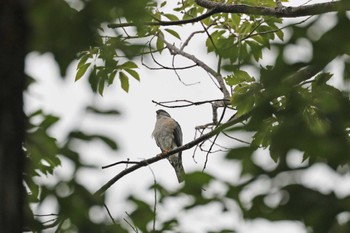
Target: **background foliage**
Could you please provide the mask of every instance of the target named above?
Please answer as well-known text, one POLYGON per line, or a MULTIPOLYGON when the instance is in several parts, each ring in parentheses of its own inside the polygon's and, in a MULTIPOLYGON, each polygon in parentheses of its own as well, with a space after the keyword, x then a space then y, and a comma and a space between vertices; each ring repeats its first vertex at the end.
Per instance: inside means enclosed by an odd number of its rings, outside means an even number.
MULTIPOLYGON (((349 87, 338 88, 330 84, 334 76, 326 67, 336 58, 341 69, 338 76, 346 83, 349 79, 350 64, 349 59, 350 47, 349 16, 345 11, 334 12, 335 26, 322 32, 320 24, 321 15, 306 19, 304 23, 284 24, 282 18, 244 14, 218 13, 200 21, 201 32, 195 32, 204 35, 200 41, 204 51, 215 56, 217 67, 209 70, 205 65, 192 61, 218 79, 222 78, 230 95, 222 98, 229 98, 229 104, 221 107, 234 109, 233 118, 241 116, 244 120, 225 129, 225 133, 230 135, 239 132, 250 132, 253 136, 249 145, 230 148, 226 153, 226 160, 240 165, 240 179, 229 181, 199 171, 187 174, 185 185, 174 191, 155 182, 148 189, 156 194, 158 208, 170 201, 174 201, 184 196, 192 200, 182 207, 182 212, 218 203, 224 212, 235 211, 246 220, 263 218, 272 221, 284 220, 297 221, 305 225, 308 232, 350 232, 350 195, 340 196, 333 192, 323 192, 304 184, 302 178, 310 168, 321 165, 326 166, 341 177, 349 175, 350 123, 349 87), (256 161, 257 150, 267 149, 275 162, 274 166, 263 166, 256 161), (261 183, 267 184, 265 190, 246 201, 243 194, 253 186, 261 183), (306 59, 288 51, 291 47, 305 43, 310 58, 306 59), (299 166, 292 166, 289 161, 292 149, 304 154, 299 166), (225 187, 223 193, 210 195, 206 193, 217 182, 225 187), (269 56, 274 56, 273 64, 262 65, 267 51, 275 51, 269 56)), ((168 27, 160 25, 165 21, 191 20, 210 11, 191 1, 181 1, 174 7, 169 2, 133 1, 73 1, 69 4, 62 0, 44 1, 38 0, 29 5, 28 18, 31 28, 29 51, 49 52, 53 53, 63 76, 72 60, 79 59, 75 81, 88 81, 93 92, 102 96, 106 87, 118 81, 124 91, 129 92, 129 78, 140 80, 138 57, 155 59, 168 50, 178 56, 186 56, 184 52, 190 39, 184 38, 180 27, 168 27), (182 45, 180 50, 171 49, 171 44, 182 45)), ((136 206, 135 210, 127 215, 127 220, 106 218, 102 223, 96 224, 88 213, 95 205, 104 208, 105 197, 95 195, 77 181, 75 175, 79 169, 92 166, 82 163, 74 142, 99 140, 112 150, 118 150, 118 144, 106 135, 86 133, 82 128, 71 129, 63 143, 59 143, 50 135, 49 130, 60 118, 40 110, 27 114, 28 120, 25 148, 28 168, 24 175, 28 196, 28 205, 26 209, 26 229, 39 232, 45 229, 54 229, 60 232, 154 232, 177 231, 179 222, 176 215, 159 221, 154 204, 131 195, 127 201, 136 206), (74 162, 74 172, 72 178, 53 185, 39 183, 36 178, 51 175, 63 158, 74 162), (48 199, 54 199, 57 204, 57 211, 48 222, 40 221, 33 207, 42 205, 48 199)), ((87 109, 91 114, 114 115, 120 114, 117 110, 103 110, 88 105, 87 109)), ((256 6, 275 7, 275 2, 271 0, 234 2, 256 6)), ((223 229, 216 232, 233 232, 238 229, 223 229)))

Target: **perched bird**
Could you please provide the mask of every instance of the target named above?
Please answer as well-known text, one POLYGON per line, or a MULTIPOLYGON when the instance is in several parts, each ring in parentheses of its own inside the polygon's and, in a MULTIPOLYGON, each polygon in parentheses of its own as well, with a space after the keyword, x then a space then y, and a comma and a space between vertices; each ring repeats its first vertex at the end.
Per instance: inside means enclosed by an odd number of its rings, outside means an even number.
MULTIPOLYGON (((182 145, 183 136, 182 131, 180 126, 166 111, 162 110, 156 110, 156 122, 154 130, 152 134, 155 140, 157 145, 162 151, 162 153, 166 153, 171 150, 182 145)), ((169 163, 174 167, 177 177, 179 184, 184 180, 184 173, 185 175, 184 169, 182 165, 182 161, 181 152, 168 156, 169 163)))

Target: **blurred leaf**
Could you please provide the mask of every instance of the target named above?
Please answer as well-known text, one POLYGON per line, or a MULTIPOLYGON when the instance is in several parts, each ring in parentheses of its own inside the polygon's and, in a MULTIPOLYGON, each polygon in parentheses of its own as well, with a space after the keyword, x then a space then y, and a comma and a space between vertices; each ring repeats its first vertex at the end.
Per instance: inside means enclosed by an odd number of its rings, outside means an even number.
POLYGON ((240 70, 236 70, 233 75, 230 75, 225 78, 226 82, 229 86, 233 86, 244 82, 254 82, 255 80, 254 78, 249 75, 246 71, 240 70))
POLYGON ((86 106, 86 110, 90 112, 97 113, 95 114, 108 115, 119 115, 121 114, 120 111, 119 111, 115 109, 103 110, 92 106, 88 106, 87 108, 86 106))
POLYGON ((135 69, 139 67, 135 64, 135 63, 131 61, 128 61, 120 65, 119 66, 120 69, 135 69))
POLYGON ((147 224, 153 220, 154 216, 153 210, 151 206, 145 202, 133 196, 130 196, 128 199, 136 205, 137 207, 133 212, 129 214, 129 216, 132 220, 136 227, 140 229, 143 232, 148 232, 147 228, 147 224))
POLYGON ((190 173, 187 173, 185 177, 185 185, 181 190, 181 192, 193 195, 198 198, 202 196, 201 194, 203 189, 205 188, 213 178, 213 177, 208 174, 200 172, 194 172, 190 173))
POLYGON ((70 133, 69 137, 79 139, 85 141, 91 141, 96 139, 100 140, 113 150, 116 150, 118 147, 115 141, 112 139, 106 136, 95 134, 88 134, 81 131, 74 131, 70 133))

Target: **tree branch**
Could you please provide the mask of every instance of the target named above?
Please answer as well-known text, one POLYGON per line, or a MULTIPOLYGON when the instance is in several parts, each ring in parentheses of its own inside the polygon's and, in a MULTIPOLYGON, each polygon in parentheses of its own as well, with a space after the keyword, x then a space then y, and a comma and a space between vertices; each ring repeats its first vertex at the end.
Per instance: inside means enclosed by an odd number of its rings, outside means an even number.
POLYGON ((316 15, 343 10, 343 11, 350 10, 350 4, 345 4, 345 1, 335 1, 323 3, 307 5, 300 6, 294 7, 279 7, 273 8, 269 7, 253 6, 241 4, 228 4, 206 0, 194 0, 198 5, 208 9, 215 9, 217 13, 243 13, 249 15, 259 15, 281 17, 286 18, 307 16, 316 15))
POLYGON ((252 111, 238 117, 230 119, 229 121, 219 126, 210 132, 201 136, 194 140, 190 142, 161 155, 161 154, 156 155, 156 156, 146 160, 141 161, 137 164, 122 171, 110 180, 98 190, 96 191, 94 195, 97 196, 103 195, 105 191, 113 185, 113 184, 126 175, 142 167, 144 167, 156 162, 162 159, 167 158, 171 155, 179 152, 187 150, 204 141, 218 134, 225 129, 231 126, 247 119, 252 115, 254 111, 252 111))
POLYGON ((230 100, 228 99, 214 99, 212 100, 208 100, 195 102, 187 100, 179 100, 167 101, 159 102, 152 100, 152 103, 154 103, 160 106, 168 108, 179 108, 183 107, 196 106, 209 103, 210 104, 216 103, 218 102, 223 103, 225 104, 219 106, 226 106, 230 104, 230 100), (171 103, 182 103, 184 104, 176 105, 167 105, 171 103))
POLYGON ((193 55, 186 52, 180 49, 166 41, 161 35, 158 35, 164 42, 169 50, 171 54, 178 54, 191 60, 196 64, 209 73, 215 78, 219 85, 219 88, 220 90, 223 94, 225 99, 230 99, 230 95, 227 89, 224 81, 222 76, 206 64, 193 55))
MULTIPOLYGON (((211 10, 197 17, 195 17, 191 19, 174 21, 159 21, 161 20, 154 22, 145 22, 144 25, 153 26, 174 26, 186 24, 193 23, 200 21, 217 13, 217 10, 215 9, 211 9, 211 10)), ((110 28, 115 28, 126 27, 135 26, 135 24, 133 23, 119 23, 117 24, 108 24, 107 26, 110 28)))
MULTIPOLYGON (((278 7, 274 8, 269 7, 253 6, 241 4, 228 4, 206 0, 196 0, 196 3, 200 6, 211 10, 204 14, 194 18, 185 20, 171 21, 167 21, 145 22, 144 25, 153 26, 177 26, 192 23, 198 22, 206 18, 218 13, 241 13, 249 15, 254 15, 273 16, 283 18, 293 18, 298 17, 318 15, 331 12, 344 11, 350 11, 350 5, 349 1, 334 1, 330 2, 306 5, 294 7, 288 6, 286 7, 278 5, 278 7)), ((125 27, 136 26, 135 23, 114 23, 112 24, 108 24, 108 28, 116 28, 125 27)))

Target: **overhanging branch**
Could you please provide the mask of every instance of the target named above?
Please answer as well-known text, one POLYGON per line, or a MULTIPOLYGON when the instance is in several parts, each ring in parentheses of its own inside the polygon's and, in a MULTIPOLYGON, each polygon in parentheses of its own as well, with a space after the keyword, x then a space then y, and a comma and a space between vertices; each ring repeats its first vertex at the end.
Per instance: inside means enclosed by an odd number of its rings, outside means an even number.
POLYGON ((249 15, 256 15, 273 16, 286 18, 308 16, 314 15, 318 15, 331 12, 340 11, 340 10, 345 11, 350 10, 350 4, 345 4, 345 1, 335 1, 315 4, 305 5, 294 7, 277 7, 275 8, 269 7, 253 6, 241 4, 228 4, 206 0, 194 0, 198 5, 208 9, 215 9, 219 13, 241 13, 249 15))
MULTIPOLYGON (((275 8, 271 7, 253 6, 241 4, 228 4, 206 0, 194 0, 200 6, 210 10, 204 14, 194 18, 185 20, 171 21, 160 21, 145 22, 144 25, 153 26, 178 26, 186 24, 198 22, 211 16, 215 14, 222 13, 232 13, 252 15, 273 16, 283 18, 294 18, 298 17, 318 15, 326 13, 341 11, 350 11, 350 1, 334 1, 323 3, 314 4, 298 6, 294 7, 289 6, 285 7, 277 7, 275 8)), ((114 24, 108 24, 108 28, 117 28, 135 26, 137 25, 133 23, 121 23, 117 24, 113 23, 114 24)))
POLYGON ((98 190, 96 191, 94 195, 97 196, 103 195, 105 191, 113 185, 113 184, 126 175, 134 171, 139 169, 139 168, 147 166, 160 160, 168 157, 173 154, 178 153, 178 152, 187 150, 204 141, 218 134, 222 131, 231 126, 243 121, 247 119, 252 115, 253 111, 250 112, 245 114, 238 117, 235 117, 231 119, 227 122, 219 126, 210 132, 201 136, 194 140, 182 146, 170 151, 167 153, 162 154, 162 158, 160 155, 156 155, 156 156, 146 160, 141 161, 137 164, 126 169, 122 171, 110 180, 98 190))

